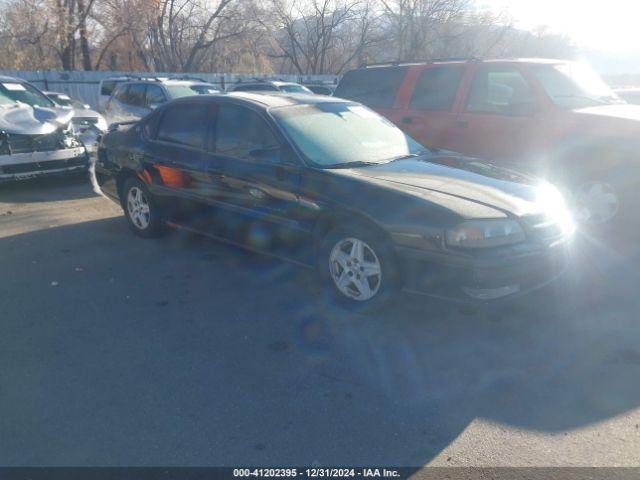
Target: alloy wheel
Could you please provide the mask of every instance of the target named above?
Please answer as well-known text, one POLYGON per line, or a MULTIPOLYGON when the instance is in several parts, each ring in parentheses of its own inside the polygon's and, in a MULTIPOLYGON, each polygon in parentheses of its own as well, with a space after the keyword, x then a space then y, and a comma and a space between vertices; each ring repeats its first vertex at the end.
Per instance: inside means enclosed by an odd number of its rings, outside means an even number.
POLYGON ((382 273, 381 264, 374 250, 365 242, 356 238, 344 238, 336 243, 332 249, 329 258, 331 278, 339 291, 348 298, 359 301, 367 301, 374 297, 379 291, 382 281, 382 273))
POLYGON ((148 201, 143 191, 138 187, 133 186, 129 191, 127 197, 127 210, 130 218, 134 225, 141 230, 146 229, 150 223, 150 209, 148 201))

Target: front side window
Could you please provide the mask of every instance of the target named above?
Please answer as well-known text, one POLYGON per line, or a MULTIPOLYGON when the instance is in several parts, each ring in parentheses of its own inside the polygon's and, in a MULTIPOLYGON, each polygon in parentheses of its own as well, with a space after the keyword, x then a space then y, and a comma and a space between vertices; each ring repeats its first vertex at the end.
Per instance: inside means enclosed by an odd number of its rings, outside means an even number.
POLYGON ((101 88, 101 92, 100 94, 104 96, 110 96, 116 86, 116 82, 112 80, 106 80, 102 82, 101 88))
POLYGON ((129 86, 126 103, 132 106, 145 106, 145 92, 146 84, 133 84, 129 86))
POLYGON ((387 67, 383 68, 374 68, 353 70, 345 75, 339 84, 334 94, 334 96, 351 100, 364 104, 372 108, 389 108, 393 107, 398 90, 404 78, 406 71, 406 67, 387 67))
POLYGON ((456 66, 438 66, 425 69, 421 74, 417 82, 411 99, 410 108, 420 110, 443 111, 449 111, 452 109, 454 100, 464 71, 463 68, 456 66))
POLYGON ((158 128, 157 140, 168 142, 200 149, 204 149, 206 140, 207 125, 209 117, 208 113, 209 109, 207 105, 201 104, 182 103, 168 107, 164 112, 158 128))
POLYGON ((560 108, 564 109, 583 108, 601 105, 624 103, 598 75, 588 65, 576 62, 568 62, 554 65, 545 64, 533 65, 530 68, 553 103, 560 108))
POLYGON ((24 103, 33 106, 48 107, 52 107, 56 104, 34 87, 27 83, 9 81, 0 82, 0 104, 6 104, 16 102, 24 103))
POLYGON ((255 112, 249 109, 235 105, 223 104, 218 108, 215 136, 215 152, 223 155, 241 158, 249 158, 253 150, 266 150, 277 148, 279 144, 267 122, 255 112))
POLYGON ((524 116, 532 114, 535 108, 535 97, 534 93, 526 80, 516 67, 483 67, 477 71, 471 87, 467 104, 467 111, 471 113, 481 113, 512 116, 524 116))
POLYGON ((115 99, 122 103, 127 103, 127 92, 130 86, 126 85, 117 88, 114 95, 115 99))
POLYGON ((302 105, 273 109, 274 116, 309 161, 318 166, 323 167, 337 166, 356 162, 377 163, 421 152, 424 148, 390 122, 376 113, 361 105, 342 103, 323 103, 314 105, 302 105))
POLYGON ((165 102, 166 98, 164 93, 161 87, 157 85, 148 85, 146 91, 146 106, 149 107, 153 105, 157 105, 165 102))

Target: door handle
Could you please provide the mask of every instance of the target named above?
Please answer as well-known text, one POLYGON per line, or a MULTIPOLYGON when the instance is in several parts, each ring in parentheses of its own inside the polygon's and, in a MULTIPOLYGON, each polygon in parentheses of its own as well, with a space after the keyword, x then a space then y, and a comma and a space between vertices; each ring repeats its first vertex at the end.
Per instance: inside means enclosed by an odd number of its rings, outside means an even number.
POLYGON ((469 126, 469 125, 468 121, 464 121, 460 120, 458 121, 456 121, 456 126, 460 128, 468 128, 469 126))
POLYGON ((412 122, 412 117, 407 116, 402 118, 402 123, 405 124, 411 124, 412 122))
POLYGON ((250 195, 255 199, 260 200, 262 200, 266 198, 266 193, 263 191, 259 189, 254 187, 250 187, 248 190, 250 195))

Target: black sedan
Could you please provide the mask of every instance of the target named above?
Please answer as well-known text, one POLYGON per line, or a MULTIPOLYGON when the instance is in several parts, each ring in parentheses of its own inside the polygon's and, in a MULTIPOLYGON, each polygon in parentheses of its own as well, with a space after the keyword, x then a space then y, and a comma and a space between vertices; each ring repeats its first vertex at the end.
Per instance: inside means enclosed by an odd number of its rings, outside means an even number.
POLYGON ((281 94, 238 93, 188 97, 165 104, 137 123, 114 125, 101 141, 96 168, 97 179, 104 193, 121 204, 131 229, 141 237, 156 236, 165 225, 190 230, 317 269, 330 293, 347 305, 373 305, 385 300, 399 288, 459 300, 487 301, 529 292, 549 283, 565 270, 568 245, 573 233, 573 224, 560 193, 550 184, 449 152, 426 149, 385 119, 360 104, 324 96, 281 94))

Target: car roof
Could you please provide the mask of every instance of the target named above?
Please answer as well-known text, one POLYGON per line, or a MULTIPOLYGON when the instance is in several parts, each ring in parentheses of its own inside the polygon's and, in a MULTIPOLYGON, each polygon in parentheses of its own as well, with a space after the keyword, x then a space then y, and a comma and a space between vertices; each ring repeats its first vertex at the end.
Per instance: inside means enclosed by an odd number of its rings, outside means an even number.
POLYGON ((312 105, 326 103, 342 103, 353 104, 353 101, 307 93, 265 92, 248 92, 242 91, 240 92, 221 93, 202 95, 196 95, 177 99, 170 103, 183 102, 192 102, 209 101, 212 99, 235 99, 240 100, 244 103, 251 104, 265 108, 293 106, 300 105, 312 105))
POLYGON ((404 62, 392 62, 364 65, 360 68, 364 69, 371 68, 384 68, 402 66, 417 66, 437 64, 455 64, 478 63, 498 64, 507 63, 534 64, 545 64, 552 65, 554 64, 569 63, 573 60, 544 58, 489 58, 485 59, 479 58, 444 58, 442 59, 434 59, 426 61, 404 62))
POLYGON ((0 82, 11 82, 28 83, 26 80, 19 78, 7 76, 0 76, 0 82))

